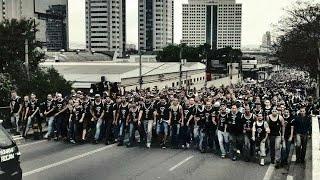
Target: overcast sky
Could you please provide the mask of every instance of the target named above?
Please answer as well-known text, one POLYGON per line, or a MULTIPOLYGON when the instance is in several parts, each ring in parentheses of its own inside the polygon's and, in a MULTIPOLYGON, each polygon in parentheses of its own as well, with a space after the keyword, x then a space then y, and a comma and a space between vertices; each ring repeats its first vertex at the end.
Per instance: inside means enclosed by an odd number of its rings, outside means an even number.
MULTIPOLYGON (((241 3, 243 7, 242 12, 243 12, 242 25, 242 46, 255 45, 260 45, 261 43, 262 37, 265 32, 272 30, 272 24, 277 24, 278 20, 285 14, 282 8, 288 7, 294 0, 236 0, 236 2, 241 3)), ((69 39, 71 48, 85 48, 85 0, 69 0, 69 39)), ((127 4, 127 43, 137 44, 138 38, 137 39, 138 31, 138 0, 126 0, 127 4)), ((181 33, 182 25, 182 3, 187 3, 188 0, 175 0, 175 43, 179 43, 182 37, 181 33)))

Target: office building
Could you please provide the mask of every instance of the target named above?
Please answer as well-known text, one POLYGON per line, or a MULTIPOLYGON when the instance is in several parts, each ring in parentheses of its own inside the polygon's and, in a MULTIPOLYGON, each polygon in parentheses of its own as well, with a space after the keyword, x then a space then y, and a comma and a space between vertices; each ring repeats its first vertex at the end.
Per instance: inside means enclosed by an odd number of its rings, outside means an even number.
POLYGON ((17 19, 19 20, 23 18, 30 19, 34 19, 37 25, 36 40, 42 43, 43 47, 46 47, 48 51, 55 50, 68 49, 67 26, 67 10, 68 0, 0 0, 0 22, 6 19, 10 20, 13 19, 17 19))
POLYGON ((114 52, 120 56, 124 56, 126 44, 126 0, 86 0, 86 47, 89 51, 102 52, 114 52))
POLYGON ((182 26, 182 42, 190 46, 198 46, 207 43, 211 45, 213 49, 217 48, 220 49, 229 46, 233 48, 240 49, 241 47, 241 35, 242 13, 242 4, 236 3, 236 0, 189 0, 187 4, 183 4, 183 10, 182 15, 183 19, 182 26))
POLYGON ((174 0, 139 0, 139 21, 138 38, 139 38, 138 42, 139 48, 148 51, 157 51, 161 50, 168 45, 174 43, 174 0))

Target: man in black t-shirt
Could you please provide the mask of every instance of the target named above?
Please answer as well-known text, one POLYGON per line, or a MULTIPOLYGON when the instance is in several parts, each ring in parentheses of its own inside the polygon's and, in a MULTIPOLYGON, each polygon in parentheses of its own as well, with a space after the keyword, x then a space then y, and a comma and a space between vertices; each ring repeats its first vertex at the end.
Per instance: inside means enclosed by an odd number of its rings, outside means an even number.
POLYGON ((157 120, 157 127, 156 131, 159 138, 160 144, 160 145, 164 150, 166 147, 166 143, 167 137, 169 134, 169 127, 170 121, 169 117, 170 111, 170 106, 167 102, 164 96, 162 96, 156 110, 157 120))
POLYGON ((284 139, 281 154, 281 164, 284 165, 288 165, 288 159, 290 151, 293 138, 294 128, 293 123, 294 119, 293 116, 290 115, 290 111, 287 109, 285 109, 283 115, 284 122, 285 128, 284 139))
POLYGON ((240 153, 241 153, 244 140, 244 131, 243 126, 244 128, 244 123, 241 117, 242 115, 238 110, 237 106, 236 105, 232 105, 232 108, 230 114, 229 112, 228 120, 227 129, 230 135, 230 154, 233 161, 237 160, 239 157, 240 153))
POLYGON ((108 145, 112 143, 114 137, 112 132, 113 126, 112 128, 115 115, 115 106, 113 102, 109 96, 107 98, 106 96, 105 104, 104 109, 105 107, 105 121, 106 135, 106 139, 105 144, 108 145))
POLYGON ((44 137, 45 138, 47 139, 48 138, 53 134, 53 129, 54 117, 55 103, 51 94, 49 94, 47 95, 47 99, 44 103, 44 110, 43 114, 46 119, 46 120, 48 124, 48 131, 44 137))
POLYGON ((20 115, 22 108, 22 102, 21 98, 17 95, 16 91, 12 91, 11 93, 10 108, 10 118, 12 126, 12 127, 16 128, 16 134, 19 134, 20 132, 19 123, 20 119, 20 115))
MULTIPOLYGON (((145 132, 145 138, 147 141, 146 145, 148 149, 149 148, 151 147, 152 133, 152 131, 153 123, 156 122, 155 113, 155 108, 153 103, 150 97, 148 96, 146 96, 145 102, 142 102, 140 110, 141 111, 143 112, 141 116, 140 118, 139 116, 139 124, 142 124, 143 128, 143 129, 145 132)), ((142 101, 144 100, 142 99, 141 99, 142 101)))
POLYGON ((39 112, 40 106, 40 105, 37 99, 36 100, 36 95, 32 93, 31 96, 31 98, 27 109, 28 119, 26 129, 24 136, 26 137, 30 128, 32 128, 34 123, 37 123, 38 127, 38 128, 40 131, 41 134, 42 128, 41 122, 39 122, 40 116, 39 112))

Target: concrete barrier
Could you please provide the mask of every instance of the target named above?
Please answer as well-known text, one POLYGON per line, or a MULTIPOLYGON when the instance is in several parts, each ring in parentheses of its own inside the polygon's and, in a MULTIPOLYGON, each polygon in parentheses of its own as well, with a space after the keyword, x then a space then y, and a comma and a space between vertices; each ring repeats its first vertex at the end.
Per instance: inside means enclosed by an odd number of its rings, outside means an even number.
POLYGON ((319 121, 318 119, 320 116, 316 117, 315 115, 312 119, 312 179, 315 180, 319 180, 320 178, 320 136, 319 121))

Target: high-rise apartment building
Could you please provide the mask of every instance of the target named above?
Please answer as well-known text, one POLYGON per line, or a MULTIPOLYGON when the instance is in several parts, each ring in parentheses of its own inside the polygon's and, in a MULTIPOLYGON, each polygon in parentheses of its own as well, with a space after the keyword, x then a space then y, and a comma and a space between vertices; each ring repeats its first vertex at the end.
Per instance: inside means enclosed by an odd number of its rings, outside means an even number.
POLYGON ((20 19, 22 14, 22 1, 20 0, 0 0, 0 21, 3 21, 5 19, 20 19))
POLYGON ((242 13, 242 4, 236 3, 236 0, 189 0, 187 4, 183 4, 183 10, 182 15, 183 19, 182 26, 182 42, 190 46, 198 46, 206 43, 210 44, 214 48, 223 48, 229 46, 233 48, 240 49, 241 47, 241 35, 242 13))
POLYGON ((139 15, 138 44, 139 48, 148 51, 157 51, 161 50, 166 46, 174 42, 174 0, 139 0, 139 15))
POLYGON ((126 0, 86 0, 86 48, 91 51, 102 52, 116 52, 119 56, 123 56, 125 52, 126 38, 126 0))

